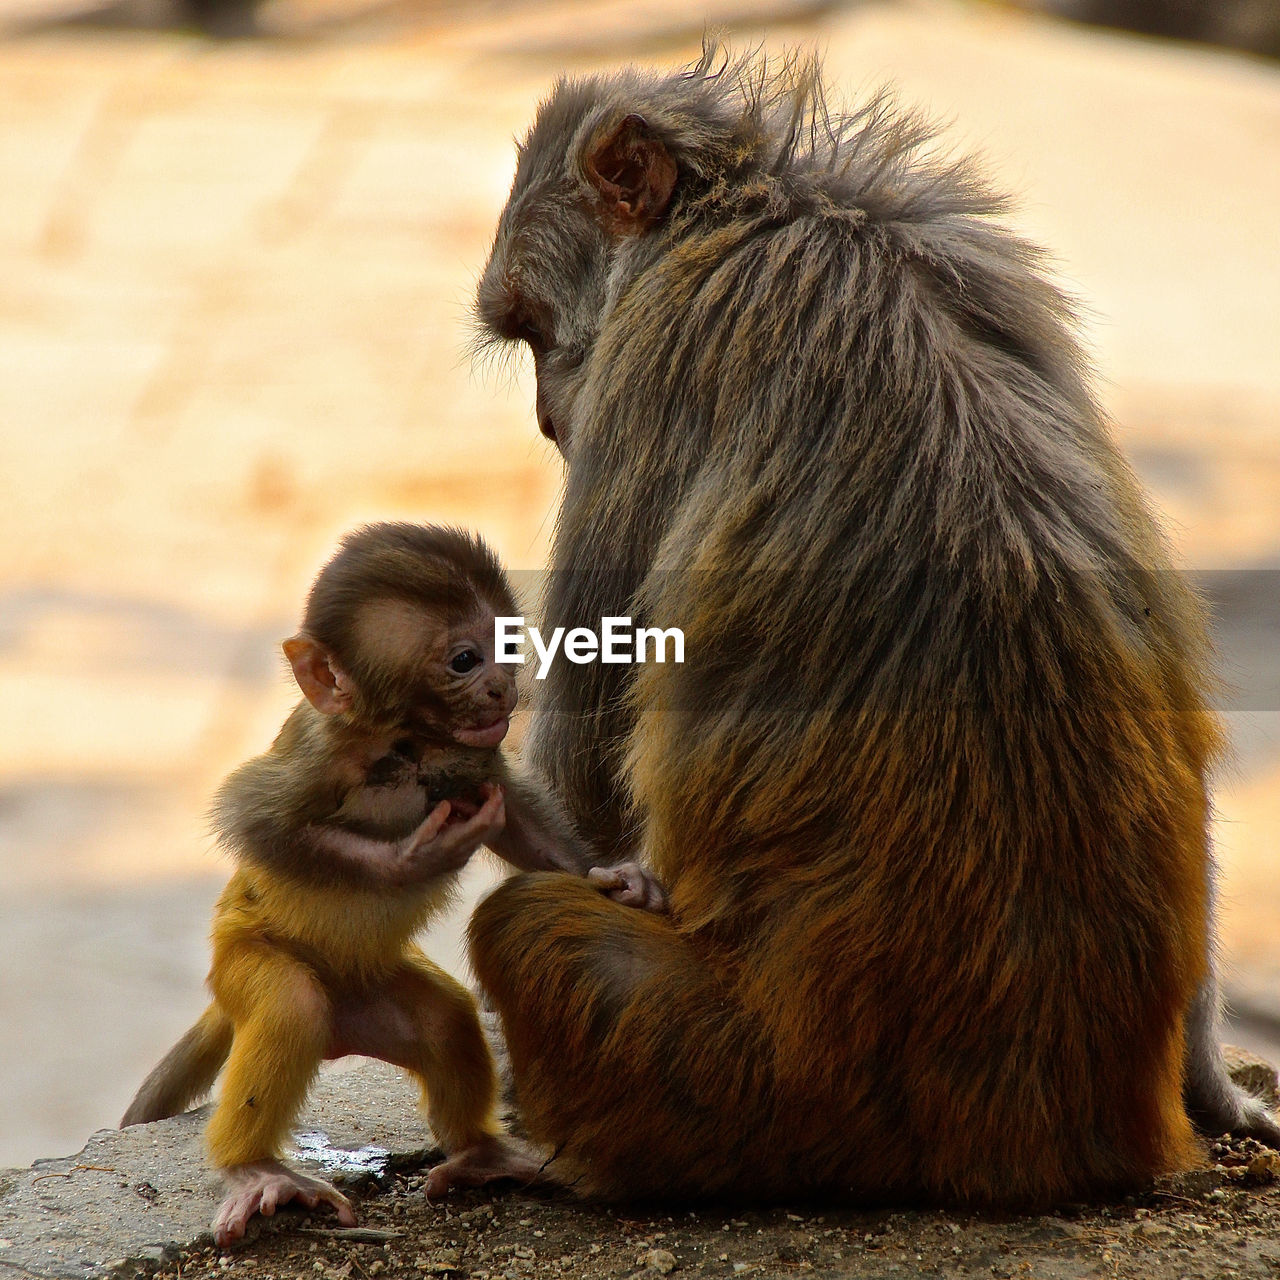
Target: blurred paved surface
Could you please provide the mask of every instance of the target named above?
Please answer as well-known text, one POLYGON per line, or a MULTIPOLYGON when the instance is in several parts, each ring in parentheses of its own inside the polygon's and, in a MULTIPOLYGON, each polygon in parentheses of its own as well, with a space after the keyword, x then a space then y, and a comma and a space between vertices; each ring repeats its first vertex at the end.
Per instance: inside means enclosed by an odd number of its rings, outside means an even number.
MULTIPOLYGON (((0 681, 0 1166, 77 1149, 89 1131, 115 1120, 144 1071, 200 1008, 207 909, 225 871, 210 852, 201 814, 220 775, 269 741, 292 699, 275 656, 314 570, 344 528, 372 517, 453 520, 483 529, 513 568, 536 567, 545 557, 560 468, 533 428, 528 368, 472 370, 466 355, 468 297, 513 168, 511 143, 556 73, 636 57, 675 63, 696 51, 704 15, 675 0, 653 3, 277 4, 262 13, 273 38, 216 44, 174 31, 107 30, 66 23, 78 6, 57 0, 5 0, 0 10, 0 228, 0 681)), ((766 6, 707 5, 741 39, 820 40, 833 82, 846 94, 895 78, 905 97, 957 122, 952 139, 984 148, 1001 180, 1022 194, 1019 223, 1051 248, 1081 299, 1126 446, 1153 488, 1187 562, 1210 570, 1225 612, 1224 646, 1240 687, 1231 711, 1242 763, 1220 792, 1228 951, 1241 994, 1272 1008, 1280 985, 1280 687, 1280 456, 1280 76, 1273 65, 942 3, 894 7, 793 4, 765 25, 766 6)), ((436 945, 454 955, 456 921, 436 945)))

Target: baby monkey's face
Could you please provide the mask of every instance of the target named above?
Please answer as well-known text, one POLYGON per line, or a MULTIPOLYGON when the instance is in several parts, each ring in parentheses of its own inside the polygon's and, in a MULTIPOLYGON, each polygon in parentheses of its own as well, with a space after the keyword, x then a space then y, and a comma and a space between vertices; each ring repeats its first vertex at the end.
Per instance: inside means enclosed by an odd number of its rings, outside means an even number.
MULTIPOLYGON (((432 692, 447 708, 442 724, 447 727, 454 740, 466 746, 496 748, 506 735, 518 698, 513 664, 500 664, 496 659, 494 611, 484 607, 467 619, 446 628, 441 645, 433 649, 432 692)), ((419 711, 429 723, 433 719, 435 700, 429 698, 420 705, 419 711)))
POLYGON ((485 607, 462 619, 445 623, 438 619, 422 618, 421 647, 405 670, 407 715, 403 727, 436 743, 448 742, 476 748, 496 748, 506 735, 518 698, 513 665, 496 662, 493 609, 485 607))
POLYGON ((505 737, 517 699, 514 664, 496 662, 495 607, 487 603, 454 613, 393 596, 362 604, 340 652, 304 631, 282 643, 302 694, 316 711, 328 718, 339 753, 358 778, 378 765, 379 786, 402 781, 426 756, 451 748, 495 750, 505 737))

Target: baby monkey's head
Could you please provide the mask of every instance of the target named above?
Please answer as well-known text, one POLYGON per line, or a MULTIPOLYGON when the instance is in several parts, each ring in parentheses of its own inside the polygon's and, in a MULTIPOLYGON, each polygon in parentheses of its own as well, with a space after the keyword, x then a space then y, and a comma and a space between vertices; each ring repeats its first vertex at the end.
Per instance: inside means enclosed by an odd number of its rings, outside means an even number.
POLYGON ((512 667, 495 661, 494 618, 518 613, 508 581, 495 554, 478 536, 453 528, 396 523, 368 524, 347 536, 311 587, 300 633, 282 645, 303 694, 318 711, 370 732, 407 731, 434 743, 493 748, 503 740, 518 696, 512 667))

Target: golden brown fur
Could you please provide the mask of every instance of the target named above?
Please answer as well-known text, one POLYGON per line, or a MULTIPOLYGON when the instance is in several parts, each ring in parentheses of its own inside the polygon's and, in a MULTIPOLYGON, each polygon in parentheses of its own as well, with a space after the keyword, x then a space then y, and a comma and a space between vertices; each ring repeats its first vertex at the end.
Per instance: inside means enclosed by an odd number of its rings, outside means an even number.
MULTIPOLYGON (((503 1016, 525 1123, 559 1153, 551 1170, 580 1190, 614 1196, 840 1197, 1034 1205, 1134 1187, 1197 1159, 1182 1088, 1189 1011, 1212 1006, 1206 774, 1218 750, 1202 607, 1171 567, 1162 539, 1089 391, 1065 300, 1039 273, 1036 253, 992 220, 1001 206, 969 168, 928 156, 928 130, 880 98, 848 118, 828 113, 814 66, 729 62, 711 50, 698 66, 667 78, 636 71, 558 85, 528 136, 479 292, 479 315, 494 337, 528 342, 538 371, 538 422, 569 463, 543 628, 624 614, 685 632, 684 666, 554 667, 541 689, 528 751, 607 857, 644 856, 671 892, 671 921, 626 913, 567 879, 517 876, 480 905, 471 928, 473 966, 503 1016)), ((1217 1088, 1225 1078, 1207 1020, 1195 1015, 1192 1055, 1217 1088)), ((1273 1125, 1226 1083, 1216 1115, 1273 1125)))
MULTIPOLYGON (((289 1199, 333 1204, 343 1221, 355 1221, 348 1203, 336 1190, 280 1163, 281 1147, 322 1059, 356 1052, 380 1057, 405 1069, 420 1083, 428 1119, 450 1159, 432 1171, 431 1190, 533 1172, 537 1163, 503 1138, 495 1116, 496 1073, 469 993, 414 946, 413 936, 447 900, 457 871, 483 840, 497 841, 504 811, 500 783, 509 781, 517 828, 533 831, 533 849, 573 848, 568 829, 539 827, 537 819, 560 814, 550 801, 528 800, 525 783, 510 773, 497 750, 516 700, 512 674, 494 661, 494 608, 511 612, 511 595, 495 558, 479 540, 452 530, 383 524, 351 534, 311 589, 303 630, 283 646, 304 695, 268 752, 243 765, 226 780, 214 804, 215 829, 240 864, 214 909, 210 1007, 145 1082, 121 1123, 128 1125, 173 1115, 204 1094, 225 1062, 221 1094, 207 1133, 212 1162, 226 1174, 230 1192, 214 1228, 221 1244, 240 1237, 250 1216, 289 1199)), ((550 865, 529 854, 522 865, 550 865)))

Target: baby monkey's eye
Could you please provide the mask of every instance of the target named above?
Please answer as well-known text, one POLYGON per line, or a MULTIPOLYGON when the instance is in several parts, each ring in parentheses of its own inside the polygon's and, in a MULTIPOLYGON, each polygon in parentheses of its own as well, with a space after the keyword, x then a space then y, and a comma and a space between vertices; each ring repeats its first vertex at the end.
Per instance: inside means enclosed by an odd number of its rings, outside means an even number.
POLYGON ((481 663, 481 656, 472 649, 466 649, 454 656, 450 661, 448 665, 451 670, 459 674, 465 674, 481 663))

